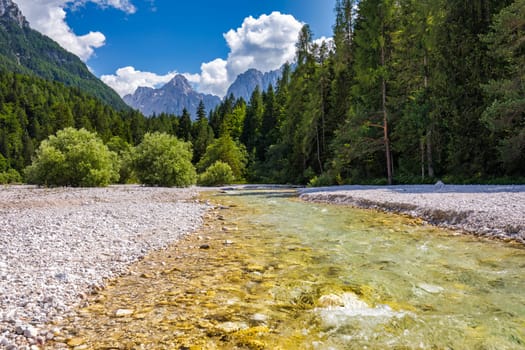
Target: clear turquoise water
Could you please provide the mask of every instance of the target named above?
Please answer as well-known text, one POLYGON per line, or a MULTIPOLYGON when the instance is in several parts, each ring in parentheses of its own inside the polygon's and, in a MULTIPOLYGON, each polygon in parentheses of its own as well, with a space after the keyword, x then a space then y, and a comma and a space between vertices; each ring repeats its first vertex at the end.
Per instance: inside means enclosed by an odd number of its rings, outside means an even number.
POLYGON ((417 221, 398 216, 338 206, 304 203, 277 192, 241 192, 230 194, 234 202, 247 209, 239 212, 235 220, 253 228, 261 244, 266 244, 267 253, 258 257, 266 265, 270 259, 285 266, 279 272, 278 284, 270 291, 275 301, 305 298, 304 312, 290 326, 291 330, 303 327, 302 332, 311 336, 313 340, 304 342, 304 348, 337 349, 409 349, 525 349, 525 250, 523 246, 479 239, 454 232, 421 225, 417 221))
POLYGON ((85 348, 126 349, 302 349, 323 350, 340 349, 525 349, 525 250, 523 246, 481 239, 423 225, 419 221, 400 216, 344 207, 300 202, 291 191, 233 191, 210 199, 229 206, 228 210, 215 210, 201 232, 186 238, 166 250, 155 252, 131 267, 129 273, 110 282, 106 289, 93 296, 76 317, 65 322, 64 342, 85 348), (200 249, 204 242, 208 249, 200 249))

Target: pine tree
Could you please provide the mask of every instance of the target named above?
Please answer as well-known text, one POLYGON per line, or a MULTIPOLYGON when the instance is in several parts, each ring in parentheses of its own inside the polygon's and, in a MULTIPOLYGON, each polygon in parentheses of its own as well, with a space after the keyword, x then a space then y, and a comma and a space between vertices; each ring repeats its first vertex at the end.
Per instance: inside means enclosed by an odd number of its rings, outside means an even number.
POLYGON ((483 121, 489 128, 497 144, 498 158, 505 168, 497 174, 525 175, 525 0, 516 0, 513 4, 502 10, 494 19, 491 32, 484 37, 484 41, 489 45, 490 52, 499 64, 492 67, 499 67, 497 77, 484 86, 484 91, 491 102, 483 114, 483 121))
POLYGON ((206 114, 205 107, 202 100, 199 104, 197 111, 197 119, 193 126, 193 163, 195 164, 199 162, 199 161, 205 153, 208 146, 212 143, 214 139, 214 135, 213 130, 209 124, 206 114))
POLYGON ((393 49, 393 34, 395 30, 395 20, 396 2, 389 0, 360 0, 354 38, 353 63, 354 77, 352 89, 352 107, 347 121, 338 134, 334 144, 338 152, 338 172, 346 171, 348 176, 361 177, 374 177, 378 175, 378 163, 381 159, 386 165, 387 182, 391 184, 393 180, 393 170, 391 153, 389 123, 390 119, 389 102, 390 93, 388 86, 391 73, 391 56, 393 49), (379 155, 382 148, 383 156, 379 155))
POLYGON ((259 86, 256 87, 252 94, 248 105, 246 109, 246 115, 244 122, 242 134, 240 140, 245 145, 247 150, 250 155, 256 155, 256 148, 259 141, 263 114, 264 111, 263 106, 262 94, 259 86))
POLYGON ((184 107, 182 114, 179 119, 179 132, 177 136, 181 139, 187 142, 191 141, 192 135, 192 124, 191 117, 188 111, 184 107))
POLYGON ((488 173, 494 171, 492 161, 495 157, 496 152, 490 141, 490 133, 488 129, 482 122, 480 117, 485 109, 482 84, 487 83, 492 76, 493 61, 488 54, 487 46, 481 41, 480 37, 488 32, 492 16, 508 3, 508 0, 474 0, 470 1, 456 0, 446 0, 445 5, 445 19, 437 34, 437 69, 440 73, 435 82, 433 92, 437 101, 435 107, 436 119, 441 121, 445 136, 442 142, 446 143, 443 157, 446 161, 445 172, 459 178, 467 178, 482 177, 488 173))

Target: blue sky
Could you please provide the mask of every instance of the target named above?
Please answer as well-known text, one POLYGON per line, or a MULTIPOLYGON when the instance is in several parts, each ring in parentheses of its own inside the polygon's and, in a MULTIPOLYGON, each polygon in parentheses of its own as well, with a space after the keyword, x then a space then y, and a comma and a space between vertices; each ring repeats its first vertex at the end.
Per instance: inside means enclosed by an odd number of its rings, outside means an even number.
POLYGON ((32 27, 51 37, 84 60, 96 75, 115 88, 121 95, 131 92, 138 86, 157 86, 166 82, 176 73, 184 74, 199 90, 220 95, 235 76, 248 68, 257 68, 261 70, 275 69, 284 60, 289 60, 297 32, 302 23, 309 23, 316 38, 332 36, 335 0, 232 0, 228 1, 200 0, 13 0, 19 5, 32 27))

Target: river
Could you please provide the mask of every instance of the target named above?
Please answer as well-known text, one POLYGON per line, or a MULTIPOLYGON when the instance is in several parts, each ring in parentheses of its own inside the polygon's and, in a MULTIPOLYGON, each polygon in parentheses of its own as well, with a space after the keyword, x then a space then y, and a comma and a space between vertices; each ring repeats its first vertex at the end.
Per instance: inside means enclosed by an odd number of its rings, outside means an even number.
POLYGON ((72 348, 162 349, 525 349, 525 249, 522 245, 481 239, 425 225, 421 221, 401 216, 340 206, 306 203, 297 199, 293 191, 255 191, 235 191, 214 195, 210 200, 218 204, 218 208, 210 212, 202 230, 163 250, 153 253, 130 267, 129 273, 108 283, 108 287, 89 297, 77 313, 60 324, 65 329, 54 344, 67 343, 72 348))

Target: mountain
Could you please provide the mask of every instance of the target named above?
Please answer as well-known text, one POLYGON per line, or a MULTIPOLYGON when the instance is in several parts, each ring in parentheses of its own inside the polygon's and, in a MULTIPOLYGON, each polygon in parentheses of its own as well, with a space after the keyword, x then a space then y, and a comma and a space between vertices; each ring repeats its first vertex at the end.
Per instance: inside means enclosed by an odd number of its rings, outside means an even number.
POLYGON ((169 82, 158 89, 143 87, 138 88, 135 93, 124 96, 124 101, 130 106, 141 111, 144 115, 149 116, 162 113, 181 115, 185 107, 193 118, 196 119, 196 111, 201 99, 204 103, 205 107, 208 112, 214 109, 221 101, 219 97, 212 95, 199 93, 193 90, 187 79, 181 75, 177 75, 169 82))
POLYGON ((255 69, 250 69, 244 73, 240 74, 229 88, 226 96, 230 96, 231 93, 237 98, 242 97, 245 101, 249 101, 253 92, 258 85, 261 91, 265 91, 270 84, 275 87, 279 78, 282 76, 282 68, 279 69, 265 73, 263 73, 255 69))
POLYGON ((16 4, 11 0, 0 0, 0 70, 35 76, 51 81, 56 81, 72 87, 77 88, 90 95, 98 98, 109 105, 119 109, 124 109, 128 108, 116 92, 106 85, 90 72, 86 65, 75 55, 65 50, 53 40, 30 28, 29 24, 16 4))

